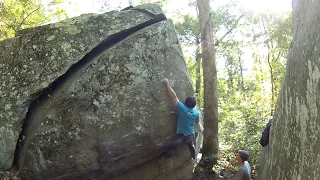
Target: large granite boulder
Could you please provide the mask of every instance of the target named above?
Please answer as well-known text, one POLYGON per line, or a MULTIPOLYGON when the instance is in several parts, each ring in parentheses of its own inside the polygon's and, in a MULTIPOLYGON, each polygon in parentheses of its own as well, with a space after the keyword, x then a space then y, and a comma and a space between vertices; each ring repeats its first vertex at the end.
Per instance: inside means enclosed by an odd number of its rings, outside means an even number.
MULTIPOLYGON (((161 80, 165 77, 169 78, 181 101, 194 93, 191 82, 172 22, 167 20, 158 6, 147 4, 142 6, 100 14, 89 14, 56 23, 22 31, 15 38, 0 42, 0 71, 1 75, 0 94, 0 135, 1 150, 0 155, 0 168, 8 168, 12 165, 21 169, 21 176, 25 179, 160 179, 190 179, 194 164, 187 146, 180 146, 175 150, 173 158, 166 158, 162 156, 164 144, 175 138, 176 117, 168 95, 161 80)), ((197 140, 197 151, 201 141, 197 140)))
POLYGON ((259 179, 264 180, 320 180, 320 10, 320 1, 306 0, 293 0, 293 42, 288 57, 285 79, 281 90, 279 96, 275 114, 275 119, 272 123, 271 128, 271 134, 268 147, 265 147, 262 151, 259 170, 259 179))

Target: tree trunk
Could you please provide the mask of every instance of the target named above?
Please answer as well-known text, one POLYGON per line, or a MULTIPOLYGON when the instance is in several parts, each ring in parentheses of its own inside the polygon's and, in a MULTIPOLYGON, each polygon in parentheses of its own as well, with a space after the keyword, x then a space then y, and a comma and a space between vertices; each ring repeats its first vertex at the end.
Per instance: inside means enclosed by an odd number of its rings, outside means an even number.
POLYGON ((202 60, 203 73, 204 93, 204 134, 202 154, 202 161, 207 169, 211 170, 213 164, 216 164, 218 156, 218 149, 219 145, 218 140, 218 106, 217 83, 217 74, 215 60, 215 53, 213 35, 213 23, 210 12, 210 7, 209 0, 197 0, 197 4, 199 12, 199 16, 198 16, 200 24, 201 36, 202 60))
MULTIPOLYGON (((200 93, 201 83, 201 60, 200 49, 199 44, 200 46, 200 41, 197 37, 196 42, 196 47, 197 45, 196 50, 196 85, 195 92, 198 97, 200 93)), ((200 99, 199 97, 198 100, 200 99)))
POLYGON ((234 61, 233 57, 228 55, 226 58, 226 62, 225 67, 227 71, 228 77, 228 89, 235 89, 233 88, 234 84, 234 80, 233 82, 234 77, 233 77, 235 74, 234 66, 234 62, 232 61, 234 61))
POLYGON ((319 33, 320 27, 320 1, 304 0, 293 0, 293 45, 288 56, 285 79, 280 92, 275 110, 275 119, 272 123, 268 151, 263 152, 261 156, 266 157, 259 160, 264 163, 263 166, 259 171, 260 180, 272 180, 292 179, 311 180, 320 179, 320 170, 319 166, 320 158, 320 66, 320 37, 319 33))
POLYGON ((240 73, 240 77, 241 79, 240 82, 241 90, 243 93, 245 89, 244 84, 243 70, 243 66, 241 58, 242 54, 239 50, 238 53, 238 61, 240 73))
POLYGON ((273 116, 273 111, 275 107, 274 108, 275 99, 274 82, 274 78, 272 65, 270 59, 271 59, 270 56, 270 50, 269 48, 267 58, 267 62, 269 66, 270 75, 271 87, 271 94, 272 92, 271 101, 271 112, 270 112, 271 114, 269 115, 273 116))

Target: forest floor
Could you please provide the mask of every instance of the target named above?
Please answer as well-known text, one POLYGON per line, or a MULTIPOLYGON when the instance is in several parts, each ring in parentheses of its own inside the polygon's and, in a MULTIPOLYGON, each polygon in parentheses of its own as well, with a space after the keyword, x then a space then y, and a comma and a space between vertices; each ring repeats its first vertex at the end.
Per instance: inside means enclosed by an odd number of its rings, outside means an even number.
POLYGON ((227 169, 222 173, 224 174, 217 175, 219 174, 211 173, 207 173, 195 174, 193 175, 193 179, 191 180, 235 180, 235 175, 236 171, 231 169, 227 169))
MULTIPOLYGON (((206 172, 203 170, 199 170, 194 172, 192 180, 233 180, 235 179, 236 167, 231 164, 234 164, 227 161, 218 161, 218 165, 216 165, 213 167, 211 172, 206 172)), ((0 180, 20 180, 20 179, 17 172, 12 171, 8 171, 0 169, 0 180)), ((254 180, 256 175, 254 172, 253 175, 252 180, 254 180)))
POLYGON ((8 171, 1 169, 0 170, 0 180, 20 180, 19 176, 18 178, 18 173, 14 171, 8 171))
MULTIPOLYGON (((237 171, 237 167, 233 165, 235 164, 227 161, 218 161, 218 164, 214 166, 210 172, 205 172, 204 170, 198 169, 198 170, 194 172, 192 180, 235 180, 235 175, 237 171)), ((257 175, 254 170, 252 176, 252 180, 255 180, 257 175)))
POLYGON ((213 167, 212 169, 213 170, 209 172, 205 170, 200 167, 196 167, 196 169, 193 175, 193 179, 191 180, 234 180, 236 171, 235 167, 230 164, 229 162, 225 161, 218 161, 218 164, 213 167))

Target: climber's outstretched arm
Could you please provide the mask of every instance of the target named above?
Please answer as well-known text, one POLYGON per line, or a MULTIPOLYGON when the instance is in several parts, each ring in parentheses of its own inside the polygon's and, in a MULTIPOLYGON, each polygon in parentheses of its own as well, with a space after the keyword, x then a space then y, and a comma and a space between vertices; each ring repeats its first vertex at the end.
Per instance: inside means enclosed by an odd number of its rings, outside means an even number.
POLYGON ((166 87, 168 92, 174 103, 176 105, 178 104, 179 100, 176 94, 172 88, 171 87, 167 78, 166 77, 163 81, 166 87))

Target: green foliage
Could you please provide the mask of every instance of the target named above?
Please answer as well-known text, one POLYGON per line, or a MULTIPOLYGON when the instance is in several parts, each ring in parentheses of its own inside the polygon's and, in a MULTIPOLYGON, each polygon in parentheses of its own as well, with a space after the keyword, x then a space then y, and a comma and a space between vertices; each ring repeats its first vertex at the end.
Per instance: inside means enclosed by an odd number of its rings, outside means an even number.
MULTIPOLYGON (((219 155, 220 159, 227 156, 234 158, 233 154, 237 151, 241 149, 249 151, 251 155, 250 162, 253 167, 258 167, 259 157, 261 147, 259 143, 261 132, 265 126, 270 115, 270 111, 275 106, 271 96, 271 82, 273 82, 274 100, 275 101, 285 72, 286 56, 290 45, 291 33, 291 17, 289 13, 283 14, 277 14, 267 13, 263 14, 245 13, 241 11, 231 13, 237 4, 231 3, 219 8, 211 14, 214 24, 214 36, 216 41, 220 41, 216 49, 216 55, 219 61, 224 61, 224 68, 218 70, 222 76, 218 76, 219 112, 219 131, 220 151, 219 155), (248 63, 244 53, 249 48, 254 49, 252 56, 252 64, 249 70, 248 63), (269 52, 270 64, 268 64, 267 57, 269 52), (271 66, 273 79, 271 80, 270 67, 271 66), (223 36, 230 31, 226 38, 223 36), (268 54, 265 53, 269 46, 268 54)), ((196 61, 196 49, 199 45, 200 34, 199 29, 199 23, 196 17, 189 15, 183 15, 182 20, 176 21, 175 26, 178 34, 179 40, 182 45, 191 77, 194 83, 197 81, 196 70, 197 66, 196 61)), ((201 108, 202 107, 203 97, 199 96, 201 108)), ((203 91, 203 86, 200 90, 202 95, 203 91)))
POLYGON ((190 15, 185 15, 184 17, 183 15, 183 19, 181 22, 177 22, 175 25, 175 28, 178 34, 179 39, 181 43, 191 46, 193 45, 193 46, 197 45, 197 41, 199 41, 200 37, 200 26, 199 22, 197 18, 190 15))
POLYGON ((236 7, 237 3, 233 1, 231 1, 231 2, 223 6, 218 7, 216 10, 211 13, 211 15, 213 23, 214 36, 215 36, 220 32, 218 31, 223 31, 223 32, 233 28, 236 23, 236 22, 239 17, 237 14, 235 14, 231 13, 232 9, 232 8, 236 7))
MULTIPOLYGON (((200 25, 197 17, 196 17, 189 14, 185 15, 180 15, 180 20, 175 23, 175 28, 178 34, 179 41, 183 47, 185 57, 187 60, 187 64, 192 78, 195 86, 197 83, 195 82, 199 81, 202 82, 202 75, 201 75, 200 79, 197 76, 196 70, 200 65, 201 69, 201 73, 202 74, 201 59, 201 52, 197 51, 200 47, 200 25), (196 57, 199 57, 200 59, 198 62, 196 57)), ((215 33, 214 35, 217 39, 219 37, 215 35, 221 30, 226 30, 231 31, 222 38, 225 38, 228 34, 230 37, 232 31, 236 26, 238 22, 238 16, 230 14, 230 8, 235 6, 234 1, 228 4, 219 8, 211 14, 214 26, 215 33)), ((201 108, 203 104, 203 86, 197 91, 201 91, 197 95, 200 106, 201 108)), ((196 1, 189 1, 189 6, 195 8, 196 4, 196 1)), ((219 41, 223 41, 222 40, 221 36, 219 40, 219 41)))
POLYGON ((66 17, 66 13, 63 8, 60 7, 64 0, 52 0, 44 4, 39 0, 7 0, 0 2, 0 40, 6 39, 14 36, 17 31, 24 29, 41 25, 50 21, 59 20, 66 17))
POLYGON ((291 17, 291 13, 273 14, 275 13, 264 13, 262 14, 258 14, 253 17, 253 19, 258 19, 261 21, 256 21, 255 25, 259 27, 254 34, 255 38, 256 46, 265 48, 268 52, 258 52, 255 54, 259 54, 260 61, 260 65, 268 67, 264 69, 268 71, 265 77, 267 79, 270 81, 270 87, 271 97, 269 101, 271 108, 271 115, 275 107, 275 103, 279 92, 281 87, 281 83, 284 77, 285 73, 285 68, 288 51, 290 47, 291 39, 291 30, 292 24, 291 17))
POLYGON ((134 4, 132 1, 130 2, 132 2, 131 5, 136 5, 148 3, 153 3, 157 4, 162 7, 166 5, 168 3, 167 0, 137 0, 137 2, 136 0, 134 4))
POLYGON ((286 55, 290 45, 291 31, 291 22, 290 18, 287 14, 277 15, 267 14, 268 20, 262 21, 260 15, 248 16, 246 19, 247 32, 251 27, 255 29, 254 33, 248 36, 244 32, 243 36, 247 36, 247 45, 242 41, 230 41, 224 44, 224 48, 219 53, 225 60, 225 77, 219 77, 219 115, 220 125, 219 123, 220 139, 224 148, 220 149, 220 153, 224 156, 231 154, 240 149, 248 150, 251 155, 250 161, 255 168, 259 163, 260 146, 259 141, 261 135, 261 131, 265 126, 265 122, 271 114, 270 111, 274 106, 274 102, 271 102, 272 97, 270 92, 271 82, 273 83, 274 97, 275 101, 285 72, 285 67, 286 55), (242 48, 247 46, 261 50, 253 53, 254 62, 253 67, 248 75, 248 69, 244 68, 246 63, 243 59, 243 52, 242 48), (265 55, 265 47, 270 49, 265 55), (268 56, 271 64, 268 64, 267 58, 268 56), (270 65, 272 69, 272 77, 271 74, 270 65))
POLYGON ((222 157, 228 155, 232 154, 238 150, 242 149, 250 152, 251 156, 250 160, 253 166, 258 164, 258 163, 260 146, 258 142, 261 134, 260 133, 264 125, 264 120, 268 113, 268 106, 264 105, 265 100, 262 93, 258 93, 254 90, 259 89, 259 84, 256 84, 247 80, 245 83, 245 92, 235 91, 232 89, 226 91, 227 87, 227 82, 223 79, 219 79, 219 92, 220 96, 219 103, 219 118, 220 122, 219 126, 220 132, 220 140, 222 143, 224 148, 220 150, 222 157))

